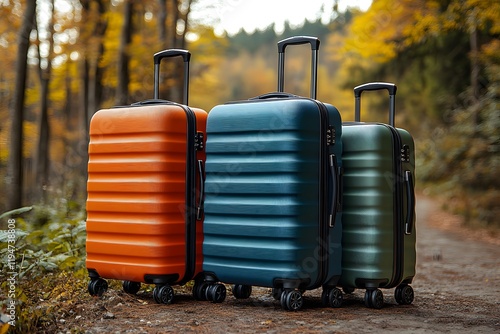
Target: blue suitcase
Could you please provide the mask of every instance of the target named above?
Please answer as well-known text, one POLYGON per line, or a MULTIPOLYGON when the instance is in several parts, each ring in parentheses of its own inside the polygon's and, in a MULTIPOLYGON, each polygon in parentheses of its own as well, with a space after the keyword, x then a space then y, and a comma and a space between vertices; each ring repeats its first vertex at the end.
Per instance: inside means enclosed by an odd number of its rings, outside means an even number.
POLYGON ((203 245, 203 272, 194 283, 193 294, 196 299, 222 302, 227 294, 224 285, 218 282, 234 284, 232 292, 236 298, 249 298, 252 286, 273 287, 273 296, 280 301, 283 308, 289 310, 299 310, 303 304, 302 291, 323 287, 323 303, 338 308, 342 302, 342 293, 336 286, 341 273, 341 240, 342 228, 339 198, 342 145, 340 140, 341 132, 341 116, 335 107, 315 100, 317 83, 317 60, 320 41, 316 38, 300 36, 286 39, 278 43, 279 64, 278 69, 278 92, 266 94, 253 99, 218 105, 210 111, 207 122, 204 240, 203 245), (311 44, 312 54, 311 99, 284 93, 284 63, 286 45, 311 44))

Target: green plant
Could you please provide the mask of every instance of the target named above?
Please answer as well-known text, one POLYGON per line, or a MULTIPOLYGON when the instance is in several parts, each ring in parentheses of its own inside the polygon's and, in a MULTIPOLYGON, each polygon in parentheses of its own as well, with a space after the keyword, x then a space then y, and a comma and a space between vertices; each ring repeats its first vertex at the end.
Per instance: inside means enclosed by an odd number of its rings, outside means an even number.
POLYGON ((16 306, 16 326, 12 327, 13 333, 26 333, 37 332, 39 327, 45 327, 53 321, 69 295, 73 297, 86 292, 85 247, 86 234, 85 227, 85 212, 81 210, 72 210, 75 206, 69 206, 64 200, 59 202, 53 207, 46 207, 37 206, 10 211, 0 215, 0 219, 6 220, 4 225, 8 228, 0 233, 0 266, 2 282, 0 302, 7 303, 14 299, 16 306), (7 292, 6 299, 3 292, 7 292))

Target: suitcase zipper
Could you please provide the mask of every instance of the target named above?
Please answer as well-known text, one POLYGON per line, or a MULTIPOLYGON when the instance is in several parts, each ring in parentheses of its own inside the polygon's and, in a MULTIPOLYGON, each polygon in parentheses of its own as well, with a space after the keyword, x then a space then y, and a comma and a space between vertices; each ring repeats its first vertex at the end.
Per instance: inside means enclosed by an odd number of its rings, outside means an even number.
POLYGON ((398 131, 392 126, 385 124, 384 125, 391 130, 393 140, 394 178, 394 208, 393 212, 394 216, 394 255, 393 276, 390 282, 386 286, 386 288, 394 287, 399 284, 403 277, 404 259, 404 241, 405 229, 403 228, 404 220, 404 215, 403 188, 405 183, 404 179, 402 162, 404 161, 405 157, 404 158, 405 151, 403 147, 401 137, 398 131))
MULTIPOLYGON (((186 268, 184 276, 178 283, 179 285, 183 285, 192 279, 194 275, 196 266, 196 228, 197 212, 201 211, 201 207, 196 207, 196 174, 194 171, 194 167, 196 163, 196 151, 203 146, 203 141, 201 138, 201 145, 199 133, 196 133, 196 117, 194 111, 187 106, 174 103, 180 107, 185 111, 187 118, 187 145, 186 168, 186 206, 185 210, 186 214, 186 257, 185 268, 186 268)), ((202 182, 200 178, 200 186, 202 182)))
POLYGON ((328 152, 328 148, 332 141, 332 132, 329 127, 329 123, 328 110, 324 104, 314 99, 308 99, 317 104, 320 116, 320 158, 319 173, 320 177, 319 182, 319 201, 320 216, 319 223, 319 241, 318 245, 319 255, 318 261, 319 266, 318 275, 316 280, 309 289, 319 288, 327 278, 328 272, 328 263, 329 227, 332 222, 333 216, 332 218, 328 211, 328 194, 329 196, 327 177, 328 179, 327 166, 330 162, 328 160, 329 156, 328 152))

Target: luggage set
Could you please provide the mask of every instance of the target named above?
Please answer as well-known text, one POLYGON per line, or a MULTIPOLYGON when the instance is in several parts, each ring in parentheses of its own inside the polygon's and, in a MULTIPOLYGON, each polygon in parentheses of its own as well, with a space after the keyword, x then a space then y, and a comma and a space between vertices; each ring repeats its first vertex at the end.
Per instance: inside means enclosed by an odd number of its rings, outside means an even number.
POLYGON ((414 146, 412 137, 407 131, 394 127, 396 85, 386 83, 369 83, 355 88, 355 122, 342 123, 339 111, 331 105, 316 100, 319 40, 313 37, 297 36, 278 42, 278 91, 243 101, 230 102, 213 108, 208 115, 201 109, 188 107, 188 84, 190 53, 184 50, 168 50, 155 54, 155 98, 128 106, 101 110, 93 116, 90 127, 87 215, 87 268, 90 276, 89 293, 100 297, 108 288, 104 278, 122 280, 124 292, 137 293, 141 283, 154 284, 153 296, 156 302, 170 304, 175 296, 171 285, 182 285, 194 279, 193 294, 194 299, 221 302, 226 298, 226 284, 231 284, 234 297, 239 299, 250 298, 252 286, 269 287, 284 310, 298 310, 303 307, 303 291, 322 288, 321 300, 324 306, 341 307, 344 293, 366 288, 364 302, 367 307, 382 308, 384 303, 382 289, 395 288, 395 298, 398 304, 411 304, 414 297, 410 284, 415 274, 415 245, 414 146), (310 98, 284 93, 285 50, 288 45, 310 44, 312 53, 310 98), (185 69, 183 105, 159 99, 160 63, 163 58, 183 56, 185 69), (361 123, 360 118, 360 99, 363 91, 388 89, 390 98, 390 123, 361 123))

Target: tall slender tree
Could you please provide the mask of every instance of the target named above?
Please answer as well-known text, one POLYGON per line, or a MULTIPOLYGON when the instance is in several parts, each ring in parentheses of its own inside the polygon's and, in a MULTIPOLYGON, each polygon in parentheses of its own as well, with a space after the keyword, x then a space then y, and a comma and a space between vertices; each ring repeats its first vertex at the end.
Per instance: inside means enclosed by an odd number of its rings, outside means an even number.
POLYGON ((10 112, 11 120, 9 157, 7 182, 8 200, 8 205, 7 209, 13 209, 22 206, 23 184, 23 133, 24 105, 28 63, 27 62, 30 43, 30 35, 34 25, 34 20, 36 12, 36 1, 26 1, 22 24, 18 34, 18 42, 17 59, 15 68, 16 74, 13 103, 10 112))
POLYGON ((38 129, 39 136, 35 158, 35 163, 33 167, 35 171, 35 184, 33 188, 35 189, 35 199, 44 201, 46 192, 44 191, 49 183, 49 156, 50 126, 48 112, 49 114, 49 88, 52 72, 52 62, 54 55, 54 17, 55 11, 54 0, 50 0, 51 7, 47 25, 45 29, 48 35, 46 41, 42 40, 40 34, 41 27, 37 21, 37 27, 38 67, 38 72, 41 90, 40 95, 40 111, 38 129), (42 56, 41 46, 44 41, 48 51, 46 58, 42 56))
MULTIPOLYGON (((84 47, 81 53, 81 64, 80 68, 81 76, 81 108, 79 118, 79 124, 82 134, 79 147, 86 147, 89 140, 88 134, 90 118, 100 105, 101 101, 102 82, 103 70, 100 66, 99 63, 104 53, 104 38, 108 23, 106 16, 107 7, 103 0, 80 0, 82 7, 82 16, 79 39, 84 47)), ((87 175, 87 165, 88 159, 86 150, 82 150, 81 168, 82 175, 87 175)), ((86 193, 86 184, 84 181, 82 191, 86 193)))
POLYGON ((123 105, 128 103, 130 74, 129 73, 129 63, 130 59, 129 52, 131 42, 134 29, 133 22, 134 4, 134 0, 126 0, 124 4, 124 19, 122 27, 118 57, 118 79, 115 103, 118 105, 123 105))

